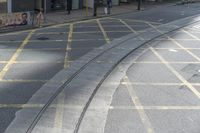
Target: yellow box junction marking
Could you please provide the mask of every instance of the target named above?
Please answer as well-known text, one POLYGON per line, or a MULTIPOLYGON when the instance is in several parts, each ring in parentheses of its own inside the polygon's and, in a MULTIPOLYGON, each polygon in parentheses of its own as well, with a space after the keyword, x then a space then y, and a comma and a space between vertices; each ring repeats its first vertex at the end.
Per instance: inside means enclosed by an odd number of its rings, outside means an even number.
POLYGON ((176 76, 180 81, 184 83, 184 85, 185 85, 199 98, 200 98, 200 94, 195 87, 194 87, 186 80, 172 67, 171 68, 171 64, 170 66, 168 62, 167 64, 167 61, 161 56, 157 53, 155 49, 153 49, 150 45, 150 48, 155 55, 160 59, 171 72, 175 75, 176 75, 176 76))
POLYGON ((56 111, 54 123, 54 129, 55 133, 62 133, 63 122, 64 112, 64 104, 65 96, 64 92, 61 92, 59 95, 57 101, 58 99, 56 107, 56 111))
POLYGON ((15 60, 16 62, 16 60, 24 48, 28 43, 33 34, 34 34, 35 30, 32 30, 28 35, 23 42, 16 51, 8 62, 4 67, 0 73, 0 80, 2 80, 7 72, 9 70, 12 65, 15 60))
POLYGON ((101 23, 98 18, 97 20, 96 20, 99 27, 103 35, 106 42, 106 43, 110 43, 110 40, 108 36, 101 23))
POLYGON ((183 29, 181 31, 187 34, 193 38, 198 41, 200 41, 200 38, 194 35, 187 31, 183 29))
POLYGON ((69 67, 69 61, 68 63, 69 57, 69 51, 71 51, 72 38, 73 34, 73 26, 75 25, 71 24, 70 23, 70 27, 68 37, 66 50, 66 54, 64 60, 64 67, 65 69, 69 67))
POLYGON ((113 110, 128 110, 132 109, 137 110, 200 110, 200 106, 133 106, 135 107, 131 106, 110 106, 110 109, 113 110))
MULTIPOLYGON (((197 60, 200 61, 200 58, 190 51, 184 47, 174 39, 166 35, 165 35, 169 40, 178 46, 182 49, 184 50, 193 57, 197 60)), ((157 29, 159 28, 157 28, 151 24, 150 23, 146 23, 148 24, 153 28, 159 32, 159 33, 163 34, 163 32, 159 30, 157 29)))
MULTIPOLYGON (((140 33, 135 30, 124 21, 122 19, 118 19, 121 23, 125 25, 129 30, 137 35, 140 33)), ((141 40, 143 40, 145 39, 139 36, 138 38, 141 40)))
MULTIPOLYGON (((130 96, 131 96, 132 102, 133 102, 135 106, 139 106, 142 108, 138 109, 137 110, 142 121, 147 131, 147 133, 154 133, 154 129, 153 129, 150 121, 147 115, 144 110, 142 105, 139 99, 136 94, 136 92, 135 92, 133 87, 129 84, 126 84, 126 87, 128 91, 130 96)), ((126 75, 124 78, 124 80, 125 82, 130 83, 130 81, 126 75)))
MULTIPOLYGON (((131 110, 129 109, 138 110, 200 110, 200 106, 166 106, 162 105, 164 106, 109 106, 109 109, 112 110, 131 110)), ((45 105, 43 104, 0 104, 0 109, 5 108, 17 108, 15 109, 20 108, 41 108, 45 105)), ((51 104, 53 105, 49 106, 50 108, 63 107, 65 109, 81 109, 84 107, 82 106, 76 105, 72 105, 56 104, 51 104)), ((94 109, 103 109, 108 107, 102 106, 95 106, 91 108, 94 109)))

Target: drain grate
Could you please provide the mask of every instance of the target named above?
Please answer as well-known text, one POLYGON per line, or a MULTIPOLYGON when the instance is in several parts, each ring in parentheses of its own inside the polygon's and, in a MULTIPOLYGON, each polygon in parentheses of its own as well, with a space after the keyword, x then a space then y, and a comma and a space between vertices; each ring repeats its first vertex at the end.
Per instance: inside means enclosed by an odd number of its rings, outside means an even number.
POLYGON ((38 37, 37 40, 49 40, 49 38, 47 37, 38 37))

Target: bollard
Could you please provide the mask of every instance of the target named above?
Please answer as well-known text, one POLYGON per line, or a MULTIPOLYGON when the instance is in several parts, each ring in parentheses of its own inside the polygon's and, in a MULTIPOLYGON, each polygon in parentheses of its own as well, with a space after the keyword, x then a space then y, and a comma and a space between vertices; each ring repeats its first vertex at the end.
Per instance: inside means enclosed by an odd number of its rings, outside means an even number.
POLYGON ((137 10, 140 10, 141 8, 141 0, 138 0, 138 6, 137 10))
POLYGON ((98 2, 99 1, 95 0, 94 1, 93 14, 93 16, 97 16, 97 8, 98 2))

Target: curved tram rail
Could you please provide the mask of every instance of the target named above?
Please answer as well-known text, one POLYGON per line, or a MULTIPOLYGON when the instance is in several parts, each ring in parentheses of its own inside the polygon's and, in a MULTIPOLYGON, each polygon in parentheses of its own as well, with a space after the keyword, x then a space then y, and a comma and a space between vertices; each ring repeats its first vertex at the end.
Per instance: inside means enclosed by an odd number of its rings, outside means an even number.
MULTIPOLYGON (((98 84, 92 93, 82 111, 75 128, 73 133, 78 133, 81 123, 88 108, 90 104, 97 92, 100 87, 106 79, 117 66, 130 55, 135 51, 146 44, 147 44, 156 39, 170 33, 183 28, 189 25, 194 24, 199 22, 200 21, 196 21, 188 24, 183 25, 185 26, 178 27, 172 30, 165 33, 159 35, 149 40, 144 42, 139 46, 129 52, 123 57, 115 64, 113 66, 105 75, 98 84)), ((26 133, 31 133, 38 122, 47 109, 59 94, 65 87, 66 86, 74 79, 75 79, 77 75, 83 71, 89 64, 93 62, 98 58, 104 54, 112 49, 116 48, 120 46, 125 42, 133 38, 133 36, 128 38, 126 39, 128 40, 124 40, 117 44, 107 49, 98 55, 96 56, 91 60, 84 65, 75 73, 64 83, 48 101, 37 115, 32 123, 27 130, 26 133)), ((141 34, 136 34, 138 35, 134 36, 136 38, 141 34)))

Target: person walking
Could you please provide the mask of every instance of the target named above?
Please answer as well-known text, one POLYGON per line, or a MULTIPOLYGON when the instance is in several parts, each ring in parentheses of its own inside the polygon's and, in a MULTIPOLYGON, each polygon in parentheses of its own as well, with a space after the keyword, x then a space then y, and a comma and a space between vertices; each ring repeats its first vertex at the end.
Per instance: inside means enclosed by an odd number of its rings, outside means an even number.
POLYGON ((113 0, 107 0, 107 13, 110 14, 111 13, 112 1, 113 0))
POLYGON ((41 27, 44 22, 44 17, 43 10, 42 7, 37 15, 37 26, 41 27))
POLYGON ((67 0, 67 9, 68 15, 69 15, 72 9, 72 0, 67 0))

